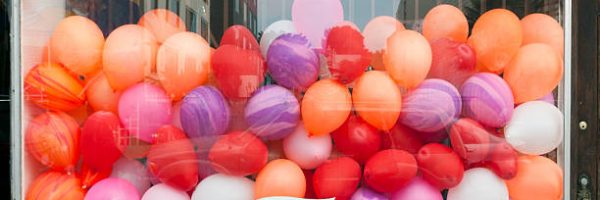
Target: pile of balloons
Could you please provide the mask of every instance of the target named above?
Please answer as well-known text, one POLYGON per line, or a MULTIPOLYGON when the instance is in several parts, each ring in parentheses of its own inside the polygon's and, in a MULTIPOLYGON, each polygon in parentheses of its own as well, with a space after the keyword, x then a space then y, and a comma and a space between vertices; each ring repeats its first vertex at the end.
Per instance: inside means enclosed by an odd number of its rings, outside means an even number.
POLYGON ((105 38, 97 25, 85 17, 71 16, 61 20, 48 43, 46 58, 26 74, 25 81, 25 97, 31 108, 44 108, 40 113, 30 108, 32 115, 25 132, 26 152, 46 168, 28 187, 25 199, 46 199, 247 200, 271 197, 329 198, 359 200, 483 200, 487 199, 516 200, 543 199, 562 199, 562 170, 554 161, 542 156, 557 148, 563 137, 563 115, 555 105, 552 94, 562 77, 563 29, 557 21, 545 14, 531 14, 521 20, 509 10, 496 9, 485 12, 475 23, 470 33, 467 19, 459 9, 450 5, 438 5, 426 14, 421 32, 405 29, 401 22, 392 17, 382 16, 372 19, 362 32, 350 22, 344 21, 342 5, 339 0, 295 0, 292 7, 292 21, 282 20, 269 25, 258 42, 247 28, 237 25, 226 30, 217 49, 212 49, 201 36, 187 31, 182 19, 170 11, 159 9, 146 13, 137 24, 122 25, 105 38))

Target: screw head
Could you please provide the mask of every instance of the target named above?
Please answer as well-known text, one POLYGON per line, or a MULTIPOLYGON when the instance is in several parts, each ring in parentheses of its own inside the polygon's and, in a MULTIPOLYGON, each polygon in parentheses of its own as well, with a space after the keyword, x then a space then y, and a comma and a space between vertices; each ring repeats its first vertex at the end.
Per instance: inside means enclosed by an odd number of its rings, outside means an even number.
POLYGON ((585 121, 581 121, 580 120, 579 125, 580 130, 586 130, 588 126, 587 122, 585 121))

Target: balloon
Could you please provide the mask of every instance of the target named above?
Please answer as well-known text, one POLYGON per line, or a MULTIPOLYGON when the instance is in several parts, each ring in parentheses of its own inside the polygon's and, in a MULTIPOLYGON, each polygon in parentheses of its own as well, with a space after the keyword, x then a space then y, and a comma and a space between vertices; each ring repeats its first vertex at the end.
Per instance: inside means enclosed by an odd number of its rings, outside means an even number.
POLYGON ((246 50, 236 46, 230 45, 222 45, 214 52, 212 59, 212 69, 215 75, 218 86, 225 96, 231 99, 244 99, 250 97, 255 90, 259 88, 264 79, 266 69, 264 60, 257 51, 246 50))
POLYGON ((350 200, 389 200, 387 199, 389 198, 384 195, 374 191, 366 187, 362 187, 358 189, 357 189, 355 193, 353 195, 350 200))
POLYGON ((489 73, 477 73, 470 78, 465 82, 460 90, 464 105, 464 116, 474 119, 486 126, 494 128, 500 128, 505 126, 512 116, 514 108, 514 99, 511 91, 507 83, 502 78, 495 74, 489 73))
POLYGON ((522 28, 518 17, 511 11, 504 9, 494 9, 486 12, 479 17, 475 23, 471 31, 471 35, 468 40, 468 43, 475 52, 477 56, 477 67, 478 71, 482 71, 496 73, 502 73, 504 69, 509 63, 511 59, 517 52, 522 42, 522 28))
POLYGON ((61 20, 54 30, 50 38, 49 45, 53 60, 61 64, 71 71, 79 75, 90 76, 97 72, 102 66, 102 55, 104 42, 105 42, 103 33, 97 25, 91 20, 85 17, 79 16, 70 16, 61 20))
POLYGON ((69 171, 73 170, 79 158, 79 149, 80 131, 79 126, 75 120, 70 116, 62 112, 47 112, 37 116, 29 122, 25 134, 25 147, 29 154, 39 162, 48 167, 57 171, 64 170, 69 171))
POLYGON ((291 160, 295 162, 300 167, 304 169, 313 169, 317 167, 326 161, 329 157, 331 153, 332 149, 332 145, 331 138, 329 134, 314 136, 309 135, 305 129, 302 122, 300 122, 294 131, 288 136, 283 140, 283 147, 286 157, 291 160))
POLYGON ((341 126, 350 114, 352 103, 351 96, 347 88, 339 83, 329 79, 321 80, 312 85, 305 93, 301 105, 301 112, 305 127, 309 134, 315 136, 328 134, 341 126))
POLYGON ((268 153, 266 145, 251 133, 247 132, 232 132, 221 137, 211 148, 209 154, 209 159, 213 167, 217 172, 235 176, 247 176, 258 172, 267 163, 268 153))
POLYGON ((431 9, 426 15, 423 21, 423 34, 429 41, 433 41, 444 38, 453 40, 459 42, 466 42, 468 37, 469 29, 469 25, 467 19, 461 10, 451 5, 447 4, 441 4, 431 9))
POLYGON ((267 57, 267 53, 272 42, 278 37, 284 34, 289 33, 295 33, 297 32, 295 27, 292 21, 288 20, 280 20, 271 24, 264 30, 260 40, 260 48, 262 56, 265 58, 267 57))
POLYGON ((227 45, 232 45, 242 49, 247 50, 260 51, 260 47, 253 34, 245 26, 241 25, 234 25, 227 28, 223 34, 221 39, 220 46, 227 45))
POLYGON ((387 43, 387 49, 383 56, 383 60, 386 70, 399 86, 409 89, 415 88, 424 80, 428 73, 431 66, 432 56, 431 48, 426 38, 416 31, 408 30, 404 30, 402 31, 397 31, 388 38, 387 43))
POLYGON ((519 104, 522 103, 540 98, 549 93, 558 86, 562 77, 563 73, 562 58, 553 50, 551 46, 545 44, 537 43, 521 47, 515 55, 511 62, 507 65, 503 77, 510 87, 513 93, 515 99, 515 103, 519 104))
POLYGON ((85 192, 82 190, 80 180, 74 176, 65 174, 58 172, 52 171, 48 171, 38 176, 29 186, 25 195, 25 199, 29 200, 33 200, 41 198, 49 200, 79 200, 83 199, 85 192))
POLYGON ((189 93, 183 100, 180 112, 180 118, 183 129, 190 138, 196 138, 206 136, 214 136, 224 134, 230 123, 230 109, 228 103, 220 92, 215 88, 211 86, 200 86, 189 93))
POLYGON ((558 200, 563 198, 563 174, 562 170, 554 161, 542 156, 520 156, 518 159, 518 170, 516 175, 514 178, 505 181, 508 189, 511 200, 537 199, 558 200))
POLYGON ((230 176, 222 174, 216 174, 208 177, 201 181, 196 188, 192 195, 192 200, 249 200, 254 199, 255 188, 254 187, 254 182, 246 178, 242 177, 230 176))
POLYGON ((523 154, 536 155, 542 155, 550 152, 559 146, 563 138, 563 116, 559 109, 551 104, 539 101, 531 101, 517 106, 511 120, 507 125, 504 130, 506 141, 518 151, 523 154))
POLYGON ((374 154, 380 150, 382 141, 381 133, 375 128, 364 121, 356 115, 350 115, 350 116, 343 125, 333 132, 331 133, 335 146, 338 151, 352 158, 360 163, 364 163, 374 154))
POLYGON ((450 139, 451 145, 455 152, 461 157, 470 163, 477 163, 483 161, 487 158, 488 154, 491 150, 490 143, 490 133, 485 129, 480 124, 473 120, 468 118, 461 118, 454 123, 450 129, 450 139))
POLYGON ((292 132, 298 123, 300 116, 300 107, 297 99, 294 94, 281 86, 273 85, 269 85, 261 88, 255 92, 246 105, 244 113, 245 121, 248 123, 250 131, 260 137, 267 140, 276 140, 284 138, 292 132))
POLYGON ((259 199, 263 197, 279 196, 300 197, 304 196, 306 189, 306 181, 303 173, 299 166, 290 160, 282 159, 278 159, 269 162, 261 171, 256 178, 256 181, 254 194, 254 199, 259 199))
POLYGON ((162 200, 166 199, 175 200, 190 200, 190 196, 184 191, 179 190, 170 186, 166 184, 161 183, 153 186, 144 193, 141 199, 142 200, 162 200))
POLYGON ((102 169, 112 168, 114 162, 119 159, 129 143, 129 134, 121 125, 118 117, 113 113, 106 111, 98 111, 88 117, 81 130, 80 146, 83 163, 93 168, 101 170, 102 169))
POLYGON ((166 40, 160 47, 156 56, 157 74, 162 86, 170 97, 175 100, 179 100, 191 90, 207 82, 210 65, 210 47, 206 41, 198 34, 190 32, 181 32, 173 35, 166 40))
POLYGON ((117 114, 118 112, 118 102, 123 91, 117 91, 112 88, 109 83, 104 73, 100 73, 99 75, 88 83, 87 89, 85 93, 87 97, 88 103, 93 109, 95 111, 108 111, 117 114))
POLYGON ((78 174, 77 173, 78 176, 81 181, 81 188, 85 190, 87 190, 92 186, 98 182, 109 177, 111 175, 112 171, 112 166, 108 168, 99 170, 90 167, 86 164, 82 164, 78 174))
POLYGON ((275 39, 271 44, 267 53, 267 65, 269 73, 275 82, 280 85, 289 89, 303 91, 317 80, 319 71, 319 57, 311 47, 309 41, 303 35, 297 34, 283 34, 275 39))
POLYGON ((142 26, 129 24, 121 26, 110 33, 106 40, 102 57, 103 71, 112 88, 116 90, 123 90, 133 85, 142 81, 155 70, 155 62, 159 44, 151 32, 142 26))
POLYGON ((528 15, 521 19, 521 23, 523 30, 523 38, 522 45, 526 45, 534 43, 544 43, 550 45, 558 54, 562 56, 564 51, 564 31, 559 22, 552 17, 548 15, 539 13, 534 13, 528 15))
POLYGON ((333 78, 344 84, 347 84, 352 82, 366 71, 371 61, 371 55, 365 47, 364 44, 364 38, 359 30, 353 28, 354 24, 350 23, 349 25, 337 26, 329 30, 323 45, 324 55, 327 60, 327 64, 333 78))
POLYGON ((117 178, 108 178, 99 182, 92 186, 85 196, 84 200, 103 200, 108 199, 131 200, 136 200, 140 199, 140 195, 134 186, 126 180, 117 178))
POLYGON ((551 91, 550 93, 541 98, 540 98, 536 100, 543 101, 549 103, 553 105, 555 105, 555 100, 554 95, 551 91))
POLYGON ((361 168, 359 164, 351 158, 345 157, 329 160, 317 168, 313 177, 313 184, 316 196, 319 198, 330 198, 335 197, 335 199, 344 200, 348 200, 352 196, 359 184, 361 177, 361 168))
POLYGON ((379 192, 392 192, 397 190, 409 183, 417 174, 417 162, 414 157, 414 156, 407 152, 402 150, 388 149, 389 150, 384 150, 377 153, 370 158, 365 165, 363 176, 367 185, 371 188, 379 192))
POLYGON ((437 78, 446 80, 458 88, 460 88, 464 82, 476 72, 476 56, 474 51, 466 43, 458 42, 449 39, 443 38, 431 42, 432 58, 431 67, 427 76, 427 78, 437 78))
POLYGON ((483 168, 473 168, 465 172, 463 179, 459 185, 453 188, 449 189, 447 197, 448 200, 479 200, 483 199, 494 200, 508 200, 509 196, 507 188, 503 181, 494 174, 494 173, 487 169, 483 168))
POLYGON ((69 74, 66 69, 57 64, 49 63, 45 63, 36 66, 29 71, 25 77, 24 84, 25 93, 24 97, 26 101, 30 101, 43 108, 56 111, 71 111, 76 109, 83 105, 86 99, 83 87, 80 82, 69 74))
POLYGON ((352 97, 353 105, 359 116, 371 125, 381 130, 387 131, 393 127, 398 119, 401 109, 402 97, 399 89, 394 82, 385 72, 377 71, 370 71, 367 72, 357 80, 353 90, 352 97))
POLYGON ((167 124, 171 121, 172 114, 171 107, 171 101, 162 89, 154 85, 147 83, 139 83, 125 90, 121 96, 118 107, 118 114, 124 127, 129 131, 131 135, 145 142, 152 143, 152 135, 157 131, 160 126, 167 124))
POLYGON ((165 9, 155 9, 147 12, 142 16, 138 22, 138 24, 146 28, 151 31, 154 35, 158 42, 163 43, 168 38, 173 35, 177 33, 186 31, 186 26, 183 20, 178 17, 177 14, 165 9))
POLYGON ((110 177, 115 178, 126 180, 129 183, 136 189, 139 194, 143 194, 150 188, 151 184, 150 177, 148 177, 147 169, 141 162, 132 159, 128 159, 123 157, 114 163, 112 172, 110 177))
POLYGON ((187 138, 183 131, 171 125, 165 125, 158 130, 155 136, 155 142, 148 153, 147 161, 149 170, 162 182, 179 189, 186 191, 192 190, 198 182, 198 163, 193 144, 187 138))
POLYGON ((401 112, 399 121, 403 124, 418 131, 425 132, 435 132, 443 129, 457 118, 458 118, 461 112, 462 103, 460 95, 457 89, 451 84, 446 81, 439 79, 427 79, 414 90, 410 91, 403 99, 401 112))
POLYGON ((391 200, 443 200, 441 193, 437 188, 431 185, 420 177, 414 177, 409 184, 396 191, 392 195, 391 200))
POLYGON ((362 33, 364 36, 364 42, 365 46, 371 53, 375 53, 385 51, 386 47, 387 40, 394 32, 399 31, 405 30, 403 24, 394 17, 386 16, 379 16, 370 20, 365 27, 362 33))
POLYGON ((419 169, 424 179, 438 189, 444 189, 451 188, 459 184, 463 177, 464 170, 464 166, 460 157, 450 148, 444 145, 437 143, 431 143, 421 147, 416 157, 418 163, 419 169))
POLYGON ((491 151, 490 150, 489 160, 485 162, 485 166, 490 169, 498 176, 506 180, 512 179, 516 175, 517 171, 517 165, 518 155, 509 144, 503 141, 495 145, 491 151))
POLYGON ((416 154, 420 148, 424 145, 424 143, 419 136, 421 134, 425 134, 416 131, 401 124, 397 123, 389 132, 383 133, 382 138, 382 149, 394 149, 403 150, 408 152, 412 154, 416 154))
POLYGON ((292 20, 297 30, 307 36, 314 47, 320 47, 326 30, 339 22, 343 21, 344 16, 342 4, 339 0, 295 0, 292 5, 292 20))

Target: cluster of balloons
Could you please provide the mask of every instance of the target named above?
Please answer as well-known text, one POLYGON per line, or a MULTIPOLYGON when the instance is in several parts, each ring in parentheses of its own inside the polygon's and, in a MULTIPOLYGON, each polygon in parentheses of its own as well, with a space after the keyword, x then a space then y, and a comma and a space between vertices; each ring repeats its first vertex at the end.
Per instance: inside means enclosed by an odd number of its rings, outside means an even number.
POLYGON ((241 200, 271 197, 328 198, 359 200, 442 200, 442 190, 448 190, 447 200, 512 199, 562 199, 562 171, 557 164, 542 156, 556 149, 563 139, 563 115, 553 103, 552 94, 562 77, 562 28, 553 18, 542 14, 531 14, 521 20, 511 11, 497 8, 484 13, 475 23, 470 34, 466 17, 458 8, 448 5, 435 6, 424 18, 422 33, 405 29, 401 22, 391 17, 376 17, 369 22, 362 32, 351 22, 345 21, 340 0, 295 0, 292 7, 292 21, 282 20, 267 26, 259 42, 246 27, 235 25, 226 30, 217 49, 212 49, 201 36, 186 31, 185 24, 175 13, 160 9, 147 12, 137 24, 124 25, 116 29, 105 39, 94 22, 84 17, 72 16, 62 20, 51 37, 48 48, 52 55, 29 72, 25 78, 26 100, 46 110, 27 123, 25 141, 27 154, 49 169, 28 185, 27 200, 42 196, 50 199, 241 200), (264 81, 268 75, 274 83, 264 81))

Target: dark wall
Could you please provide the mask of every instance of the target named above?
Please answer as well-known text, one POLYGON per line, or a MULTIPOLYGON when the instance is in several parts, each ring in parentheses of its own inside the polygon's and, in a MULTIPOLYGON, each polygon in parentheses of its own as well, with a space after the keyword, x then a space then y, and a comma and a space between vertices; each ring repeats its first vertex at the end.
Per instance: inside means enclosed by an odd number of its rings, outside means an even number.
POLYGON ((10 186, 11 186, 10 175, 10 104, 9 100, 10 82, 10 50, 9 33, 10 29, 8 11, 10 0, 0 0, 0 199, 10 199, 11 195, 10 186))

